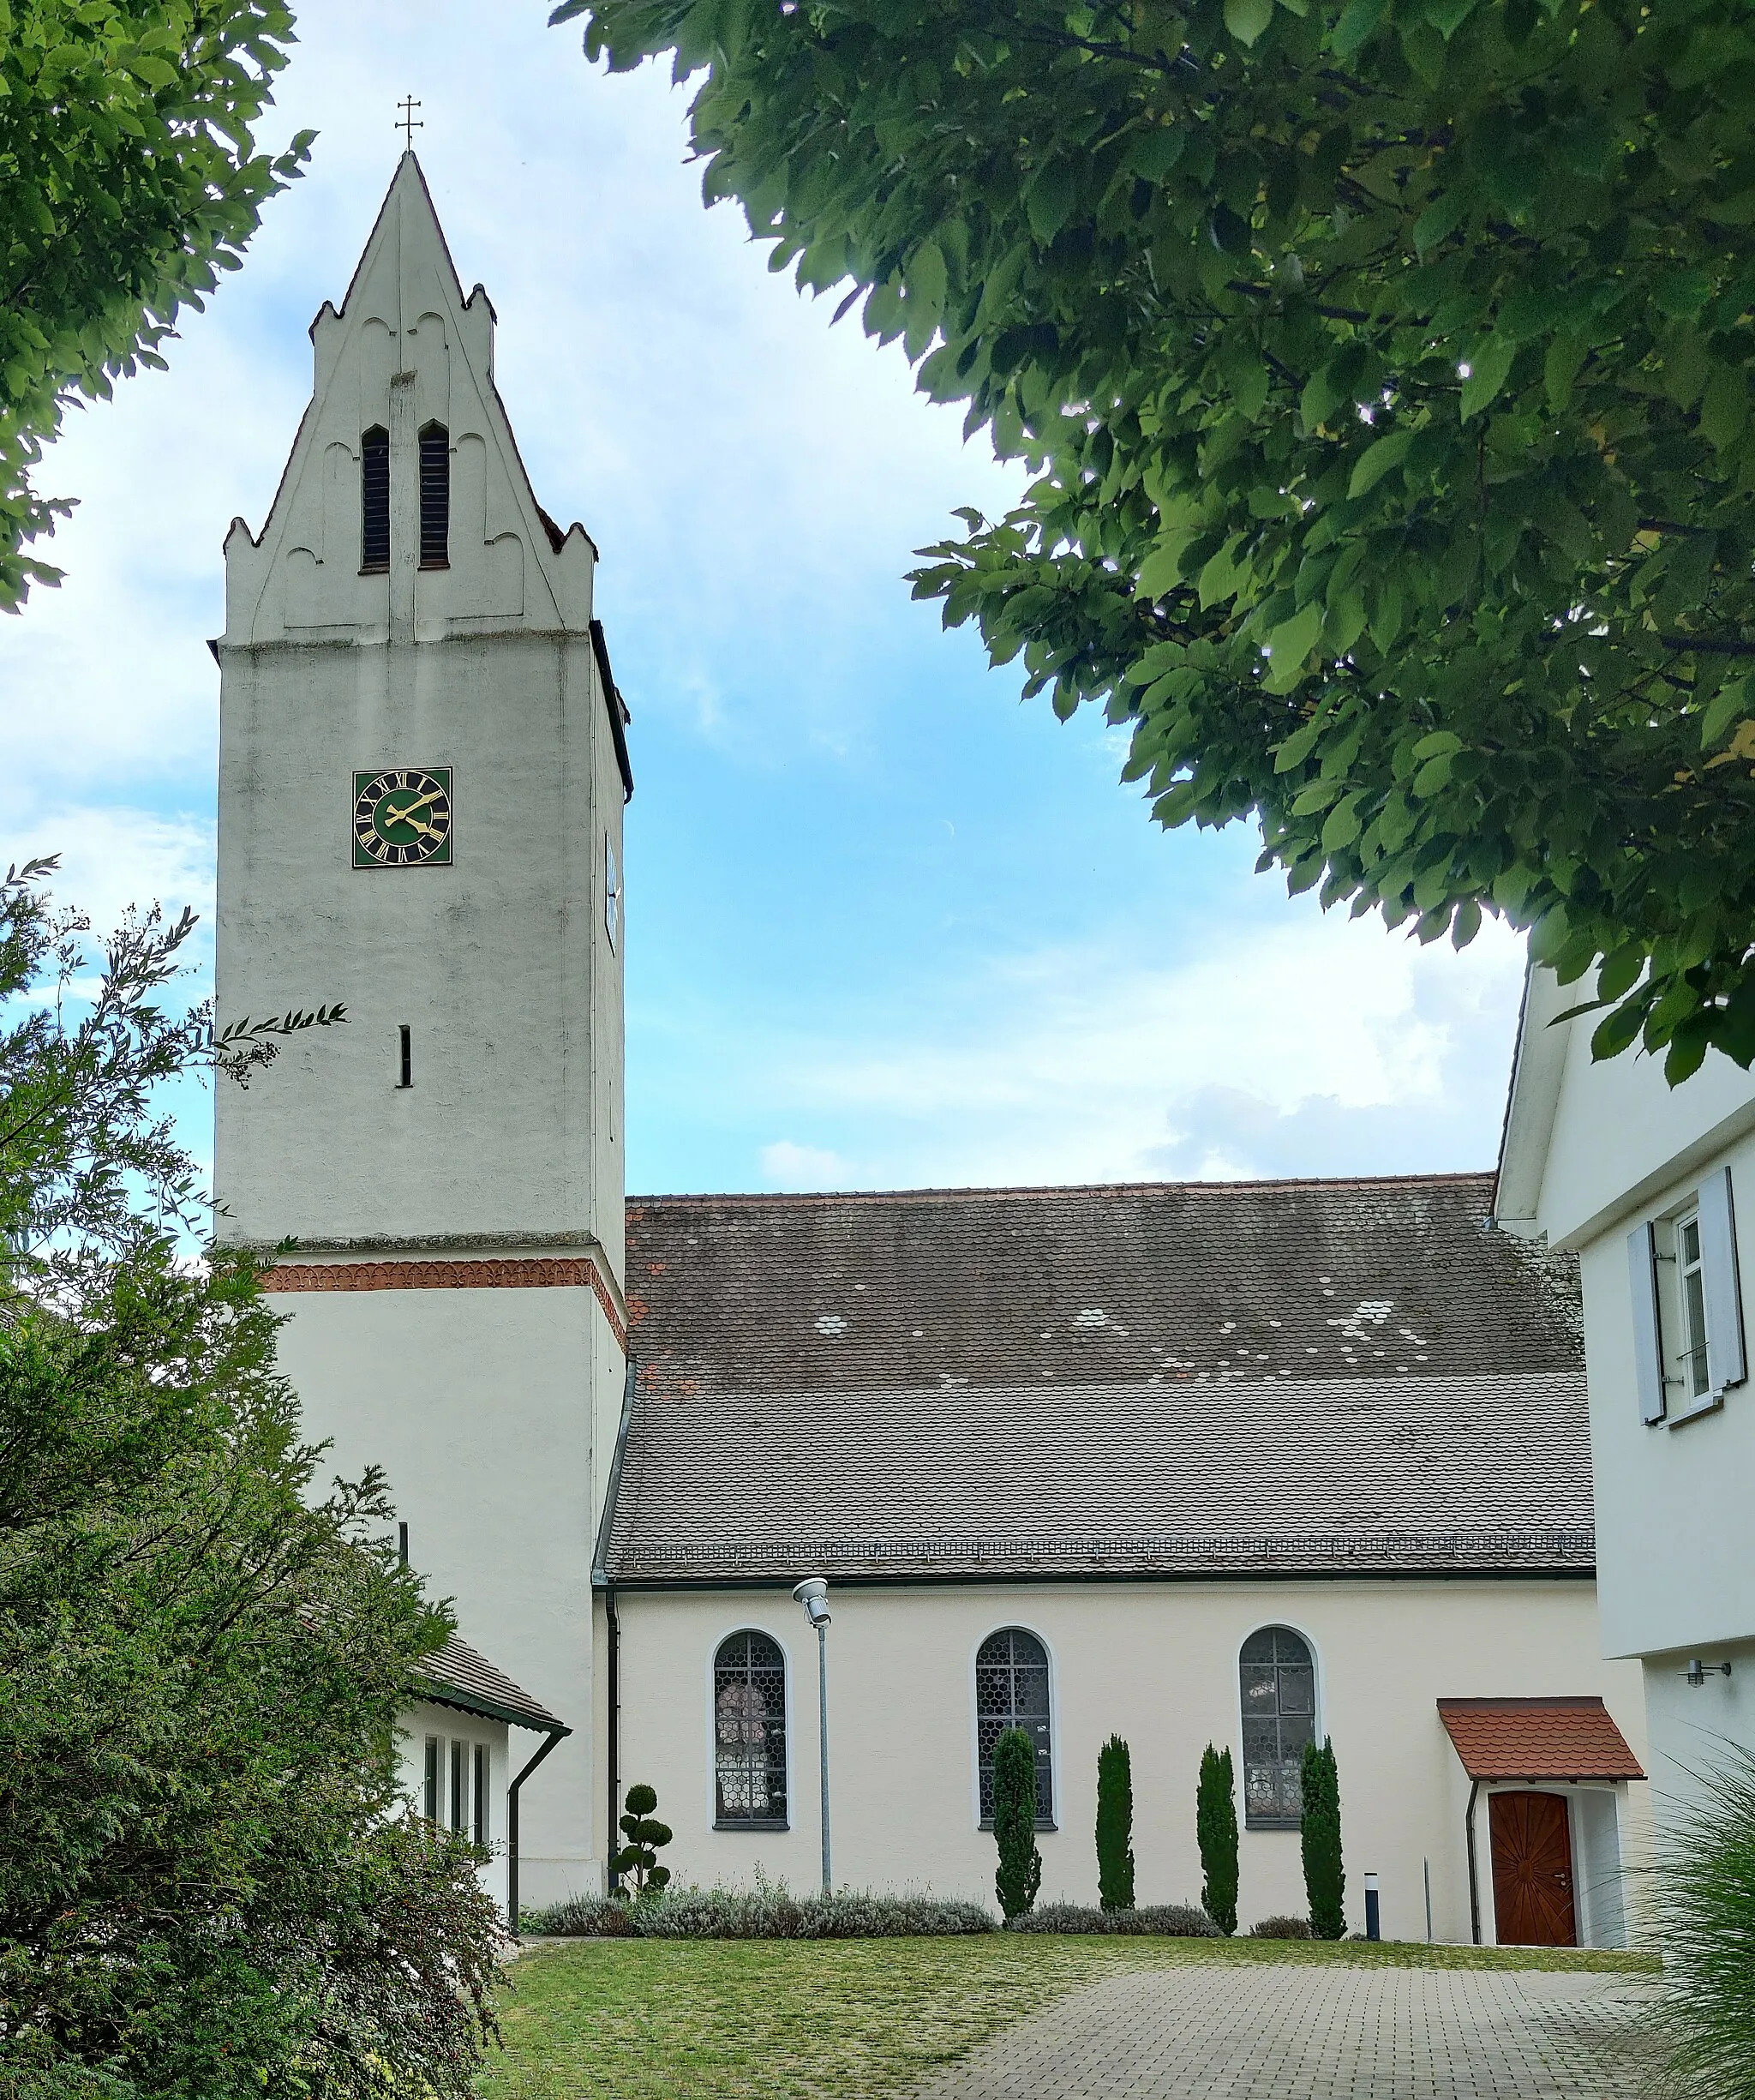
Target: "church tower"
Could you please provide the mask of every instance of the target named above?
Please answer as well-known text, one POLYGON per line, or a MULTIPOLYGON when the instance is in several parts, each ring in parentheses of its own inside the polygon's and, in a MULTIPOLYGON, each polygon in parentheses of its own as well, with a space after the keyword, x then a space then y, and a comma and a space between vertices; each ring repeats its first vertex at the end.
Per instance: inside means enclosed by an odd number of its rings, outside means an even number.
POLYGON ((578 524, 563 532, 537 505, 494 382, 494 310, 480 285, 464 298, 415 155, 404 153, 339 312, 326 303, 314 325, 314 389, 262 532, 231 526, 222 668, 216 999, 220 1022, 341 1001, 346 1024, 296 1035, 252 1088, 219 1089, 215 1169, 223 1239, 282 1252, 269 1281, 274 1305, 291 1317, 280 1348, 311 1436, 332 1440, 332 1472, 382 1466, 430 1591, 454 1599, 463 1634, 573 1730, 527 1791, 521 1845, 526 1901, 600 1886, 606 1831, 595 1792, 591 1553, 625 1380, 621 813, 631 787, 622 708, 592 603, 596 548, 578 524))

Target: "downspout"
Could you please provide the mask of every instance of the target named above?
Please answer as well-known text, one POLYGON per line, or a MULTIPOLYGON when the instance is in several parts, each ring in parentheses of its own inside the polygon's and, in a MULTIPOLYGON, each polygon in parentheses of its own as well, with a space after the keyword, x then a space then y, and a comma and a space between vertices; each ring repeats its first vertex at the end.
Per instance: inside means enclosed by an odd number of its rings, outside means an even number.
POLYGON ((623 1407, 611 1461, 594 1556, 591 1581, 604 1597, 608 1648, 606 1664, 607 1743, 606 1887, 612 1895, 618 1890, 620 1878, 614 1867, 620 1805, 620 1630, 614 1587, 608 1566, 609 1543, 615 1514, 635 1395, 636 1363, 630 1350, 626 1364, 623 1407))
POLYGON ((514 1941, 519 1937, 519 1791, 524 1781, 572 1730, 560 1726, 548 1732, 546 1739, 510 1783, 507 1796, 507 1909, 509 1929, 514 1941))
POLYGON ((1468 1870, 1471 1933, 1471 1944, 1481 1945, 1481 1931, 1478 1881, 1475 1834, 1475 1815, 1481 1782, 1476 1778, 1472 1782, 1465 1814, 1465 1845, 1468 1870))

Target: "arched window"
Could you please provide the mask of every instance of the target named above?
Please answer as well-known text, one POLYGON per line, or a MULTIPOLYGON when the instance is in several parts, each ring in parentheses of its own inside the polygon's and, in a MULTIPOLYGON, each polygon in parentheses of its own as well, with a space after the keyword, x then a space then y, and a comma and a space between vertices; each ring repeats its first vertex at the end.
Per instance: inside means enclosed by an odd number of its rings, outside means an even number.
POLYGON ((390 561, 389 438, 386 428, 376 426, 363 432, 361 442, 362 573, 386 571, 390 561))
POLYGON ((976 1658, 977 1734, 980 1815, 984 1825, 991 1823, 994 1810, 993 1750, 1001 1733, 1019 1727, 1032 1737, 1036 1753, 1036 1819, 1039 1827, 1052 1827, 1052 1785, 1048 1655, 1039 1640, 1024 1629, 1009 1627, 993 1633, 982 1643, 976 1658))
POLYGON ((1245 1640, 1241 1651, 1240 1669, 1245 1815, 1249 1827, 1297 1827, 1302 1814, 1301 1766, 1303 1749, 1315 1738, 1315 1663, 1308 1643, 1293 1629, 1277 1626, 1261 1629, 1245 1640))
POLYGON ((716 1651, 714 1672, 716 1827, 767 1829, 787 1828, 786 1695, 784 1659, 777 1642, 763 1633, 747 1629, 728 1636, 716 1651))
POLYGON ((449 483, 450 455, 448 432, 444 426, 433 422, 419 432, 420 566, 424 569, 448 567, 449 483))

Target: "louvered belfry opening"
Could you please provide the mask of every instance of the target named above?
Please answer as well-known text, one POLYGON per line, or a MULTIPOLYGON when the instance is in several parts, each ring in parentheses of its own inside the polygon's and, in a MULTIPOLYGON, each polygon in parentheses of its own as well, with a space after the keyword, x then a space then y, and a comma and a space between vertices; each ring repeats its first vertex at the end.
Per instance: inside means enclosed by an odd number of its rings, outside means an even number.
POLYGON ((361 441, 362 573, 376 573, 388 570, 390 549, 390 495, 389 436, 386 428, 375 426, 363 432, 361 441))
POLYGON ((449 479, 450 459, 448 430, 437 423, 427 424, 419 433, 420 565, 425 570, 448 567, 449 479))

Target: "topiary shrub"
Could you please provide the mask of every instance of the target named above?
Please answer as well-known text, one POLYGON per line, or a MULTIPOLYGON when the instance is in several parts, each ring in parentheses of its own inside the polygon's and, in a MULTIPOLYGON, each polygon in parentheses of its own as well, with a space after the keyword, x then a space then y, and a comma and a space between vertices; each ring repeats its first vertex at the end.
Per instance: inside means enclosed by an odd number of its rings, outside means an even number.
POLYGON ((1265 1939, 1298 1940, 1309 1940, 1314 1936, 1309 1922, 1306 1918, 1286 1916, 1272 1916, 1258 1922, 1250 1928, 1249 1936, 1265 1939))
POLYGON ((1130 1911, 1135 1905, 1135 1858, 1131 1845, 1133 1808, 1129 1747, 1124 1740, 1113 1734, 1099 1749, 1097 1766, 1097 1799, 1095 1832, 1099 1905, 1105 1911, 1130 1911))
POLYGON ((652 1817, 658 1803, 656 1791, 649 1785, 638 1783, 628 1790, 619 1827, 628 1841, 615 1855, 610 1865, 613 1876, 627 1878, 636 1901, 643 1901, 669 1884, 670 1870, 658 1863, 657 1850, 671 1842, 674 1833, 668 1826, 652 1817))
POLYGON ((1064 1903, 1052 1903, 1008 1921, 1008 1930, 1034 1933, 1093 1934, 1203 1938, 1220 1936, 1219 1928, 1204 1911, 1190 1905, 1151 1905, 1114 1911, 1064 1903))
POLYGON ((1196 1834, 1203 1875, 1201 1904, 1225 1935, 1233 1935, 1237 1930, 1239 1878, 1239 1837, 1235 1801, 1233 1766, 1230 1749, 1218 1750, 1210 1743, 1202 1754, 1197 1785, 1196 1834))
POLYGON ((1003 1915, 1009 1921, 1030 1911, 1039 1887, 1042 1863, 1035 1842, 1037 1784, 1035 1749, 1029 1735, 1021 1729, 1009 1729, 999 1735, 994 1749, 994 1833, 999 1857, 995 1885, 1003 1915))
POLYGON ((1301 1834, 1303 1869, 1313 1936, 1337 1941, 1345 1936, 1344 1871, 1338 1772, 1331 1741, 1326 1738, 1322 1745, 1307 1744, 1303 1754, 1301 1834))

